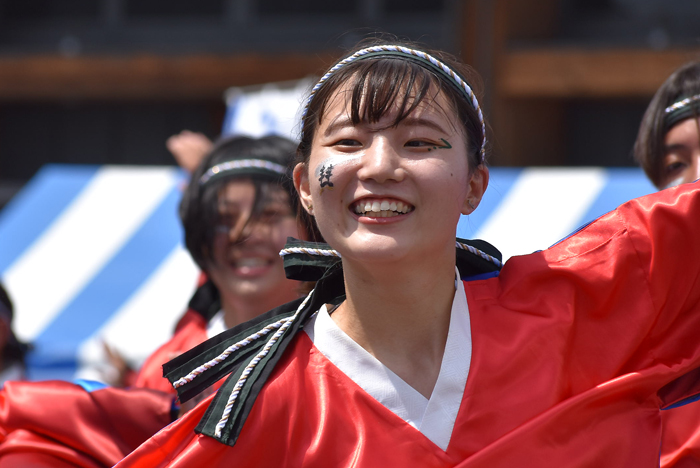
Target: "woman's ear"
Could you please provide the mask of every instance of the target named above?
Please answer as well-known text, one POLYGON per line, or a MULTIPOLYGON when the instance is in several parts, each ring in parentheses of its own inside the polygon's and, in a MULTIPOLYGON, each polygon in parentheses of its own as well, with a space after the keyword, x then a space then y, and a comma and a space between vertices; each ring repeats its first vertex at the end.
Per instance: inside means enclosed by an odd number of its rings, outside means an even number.
POLYGON ((465 215, 471 214, 478 206, 488 185, 489 179, 489 171, 485 164, 482 164, 473 170, 469 183, 469 189, 467 192, 463 205, 461 213, 465 215))
POLYGON ((301 203, 303 207, 309 214, 313 214, 311 194, 307 169, 305 163, 298 163, 295 167, 293 173, 293 179, 295 188, 298 192, 301 203))

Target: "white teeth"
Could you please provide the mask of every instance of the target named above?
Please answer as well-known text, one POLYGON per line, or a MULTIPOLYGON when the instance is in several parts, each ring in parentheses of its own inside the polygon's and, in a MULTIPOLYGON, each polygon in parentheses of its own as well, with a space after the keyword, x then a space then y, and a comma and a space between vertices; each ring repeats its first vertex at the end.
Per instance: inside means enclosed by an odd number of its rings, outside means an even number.
POLYGON ((372 201, 358 202, 354 208, 355 213, 360 214, 367 214, 372 213, 373 216, 378 217, 391 217, 407 213, 411 210, 410 205, 404 203, 399 201, 390 201, 386 200, 378 201, 372 201))

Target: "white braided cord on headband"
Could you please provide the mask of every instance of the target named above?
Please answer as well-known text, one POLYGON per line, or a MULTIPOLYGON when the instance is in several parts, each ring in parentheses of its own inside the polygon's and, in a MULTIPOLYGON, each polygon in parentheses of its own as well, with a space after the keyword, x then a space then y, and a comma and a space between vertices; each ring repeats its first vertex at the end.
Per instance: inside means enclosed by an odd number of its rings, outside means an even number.
POLYGON ((223 429, 228 421, 232 408, 240 392, 248 377, 258 364, 269 352, 272 347, 289 327, 304 308, 311 297, 314 291, 312 290, 300 305, 292 316, 284 320, 284 322, 266 344, 262 350, 250 361, 236 383, 229 397, 221 418, 217 424, 215 430, 215 436, 221 439, 223 429))
POLYGON ((684 107, 696 101, 700 100, 700 94, 698 94, 678 101, 671 105, 665 108, 664 113, 668 114, 684 107))
POLYGON ((285 166, 269 161, 261 159, 242 159, 238 160, 233 160, 218 164, 212 167, 202 175, 199 181, 200 186, 204 184, 216 175, 225 172, 253 168, 266 170, 276 174, 283 175, 287 173, 285 166))
POLYGON ((467 82, 444 63, 429 54, 419 50, 397 45, 379 45, 362 49, 341 60, 332 67, 323 75, 319 81, 312 89, 301 114, 301 118, 302 124, 310 103, 313 99, 316 93, 331 75, 344 66, 357 60, 370 53, 385 52, 397 52, 412 56, 417 57, 439 69, 452 78, 459 89, 465 92, 477 114, 481 125, 482 137, 482 144, 480 150, 480 158, 482 163, 484 161, 486 148, 486 131, 485 122, 482 110, 474 92, 467 82))

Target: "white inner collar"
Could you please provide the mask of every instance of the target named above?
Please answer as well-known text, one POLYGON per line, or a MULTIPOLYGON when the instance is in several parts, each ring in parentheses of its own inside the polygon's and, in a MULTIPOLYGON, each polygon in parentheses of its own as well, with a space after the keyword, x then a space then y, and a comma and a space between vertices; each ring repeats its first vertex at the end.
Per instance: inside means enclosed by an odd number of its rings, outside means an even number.
POLYGON ((207 338, 211 338, 227 330, 224 318, 224 310, 219 310, 209 321, 207 325, 207 338))
POLYGON ((304 329, 318 350, 345 374, 381 404, 419 431, 443 450, 447 449, 465 388, 470 366, 472 348, 469 313, 463 284, 456 270, 456 290, 452 305, 449 329, 445 350, 438 378, 430 399, 427 399, 354 341, 337 326, 323 305, 304 329))

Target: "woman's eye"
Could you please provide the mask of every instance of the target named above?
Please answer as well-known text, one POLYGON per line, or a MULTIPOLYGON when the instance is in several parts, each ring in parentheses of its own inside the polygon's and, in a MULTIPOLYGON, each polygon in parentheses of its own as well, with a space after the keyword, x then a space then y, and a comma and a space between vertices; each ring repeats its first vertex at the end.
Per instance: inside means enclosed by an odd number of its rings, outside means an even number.
POLYGON ((406 147, 419 148, 432 148, 438 146, 440 146, 431 141, 425 140, 409 140, 405 145, 406 147))
POLYGON ((333 146, 359 146, 360 144, 357 140, 349 139, 343 139, 336 141, 333 146))
POLYGON ((682 162, 677 161, 669 164, 665 166, 665 170, 666 174, 671 174, 681 170, 685 168, 686 164, 682 162))

